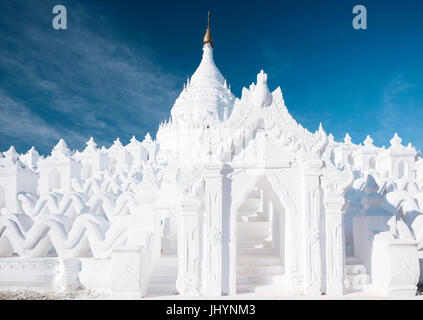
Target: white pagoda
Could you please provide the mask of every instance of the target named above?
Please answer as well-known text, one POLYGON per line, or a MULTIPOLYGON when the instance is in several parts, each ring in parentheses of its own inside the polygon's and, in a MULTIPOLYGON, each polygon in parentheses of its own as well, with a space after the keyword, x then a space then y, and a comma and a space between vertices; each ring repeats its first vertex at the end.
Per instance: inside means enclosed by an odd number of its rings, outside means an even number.
POLYGON ((267 83, 267 74, 261 71, 255 84, 243 89, 241 98, 236 98, 214 61, 212 39, 209 18, 200 65, 184 86, 171 111, 170 120, 161 123, 154 141, 149 134, 141 143, 134 136, 126 147, 118 138, 110 149, 98 148, 91 137, 84 152, 69 150, 62 139, 49 157, 19 155, 11 149, 0 158, 0 289, 40 288, 58 290, 93 289, 120 296, 135 297, 154 295, 220 296, 247 293, 281 295, 342 295, 362 291, 383 296, 415 296, 420 274, 420 251, 423 241, 423 161, 420 154, 411 144, 405 147, 396 133, 388 149, 375 147, 369 136, 363 145, 353 144, 348 134, 344 142, 337 142, 321 127, 313 134, 295 121, 289 113, 280 88, 270 92, 267 83))

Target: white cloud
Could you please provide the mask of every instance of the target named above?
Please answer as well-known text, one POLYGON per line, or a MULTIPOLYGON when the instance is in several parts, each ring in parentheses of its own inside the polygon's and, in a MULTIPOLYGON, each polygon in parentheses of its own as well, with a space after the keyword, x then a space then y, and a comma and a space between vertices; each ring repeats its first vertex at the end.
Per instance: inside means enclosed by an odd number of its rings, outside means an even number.
MULTIPOLYGON (((21 117, 25 123, 36 119, 40 123, 46 124, 45 113, 57 121, 43 127, 44 134, 37 136, 44 144, 58 135, 79 145, 83 136, 93 135, 102 141, 107 136, 130 135, 142 132, 144 127, 157 124, 166 117, 179 88, 179 80, 175 75, 164 72, 154 60, 154 56, 150 49, 144 47, 140 44, 135 47, 114 35, 112 27, 99 15, 93 11, 86 12, 83 7, 73 3, 71 9, 72 19, 68 18, 68 30, 58 31, 53 29, 44 16, 48 11, 49 4, 37 1, 32 3, 25 2, 26 11, 0 5, 1 16, 8 15, 7 22, 13 32, 0 34, 0 42, 8 45, 0 46, 0 68, 6 72, 9 78, 8 90, 8 101, 23 101, 21 117), (45 108, 44 112, 38 112, 40 104, 45 108), (20 97, 20 93, 25 94, 25 99, 20 97), (25 24, 18 22, 27 20, 25 24)), ((7 127, 1 126, 0 134, 8 135, 7 127)), ((7 114, 5 106, 0 106, 0 112, 7 114)))
POLYGON ((30 108, 23 103, 12 98, 4 91, 0 90, 0 108, 1 112, 0 121, 0 126, 2 135, 8 137, 11 141, 22 142, 28 140, 29 137, 34 140, 39 141, 39 145, 43 147, 50 147, 56 143, 60 137, 64 134, 76 141, 82 141, 84 138, 76 132, 69 131, 65 129, 61 130, 53 125, 48 123, 31 110, 30 108))

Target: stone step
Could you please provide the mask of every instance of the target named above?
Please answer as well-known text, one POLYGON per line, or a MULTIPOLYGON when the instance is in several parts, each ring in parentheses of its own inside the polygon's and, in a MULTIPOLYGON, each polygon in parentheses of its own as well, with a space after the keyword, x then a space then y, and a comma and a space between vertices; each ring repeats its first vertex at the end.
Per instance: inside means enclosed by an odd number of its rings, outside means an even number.
POLYGON ((267 217, 261 215, 255 214, 252 215, 238 216, 238 222, 269 222, 267 218, 267 217))
POLYGON ((176 281, 176 275, 162 274, 157 273, 153 273, 150 279, 150 283, 151 285, 160 284, 164 284, 175 285, 176 281))
POLYGON ((254 293, 256 288, 259 285, 243 284, 237 284, 236 288, 237 290, 237 294, 250 293, 254 293))
POLYGON ((360 264, 362 263, 360 258, 358 257, 346 257, 346 265, 355 265, 360 264))
POLYGON ((156 265, 177 266, 177 256, 175 255, 161 255, 158 259, 156 265))
POLYGON ((274 275, 273 278, 273 284, 276 285, 283 285, 287 284, 287 276, 285 274, 281 273, 282 274, 274 275))
POLYGON ((268 218, 262 215, 256 215, 258 216, 253 216, 248 218, 246 222, 265 222, 269 223, 269 222, 268 218))
POLYGON ((261 193, 260 189, 255 189, 253 190, 252 190, 248 196, 248 198, 253 198, 260 199, 261 197, 261 193))
POLYGON ((288 277, 286 274, 282 273, 283 274, 280 274, 273 276, 273 284, 261 287, 263 288, 268 287, 268 288, 273 287, 278 287, 279 289, 283 287, 287 288, 286 287, 288 283, 288 277))
POLYGON ((350 292, 363 290, 365 286, 371 283, 371 276, 368 274, 347 274, 346 277, 347 280, 346 291, 350 292))
POLYGON ((273 275, 268 275, 248 274, 238 274, 236 280, 237 285, 239 284, 244 285, 248 284, 259 285, 273 284, 273 275))
POLYGON ((237 263, 240 265, 276 265, 281 263, 281 261, 280 257, 273 255, 239 255, 237 258, 237 263))
POLYGON ((245 201, 241 206, 239 210, 242 211, 256 210, 260 208, 261 204, 261 199, 259 198, 249 198, 245 200, 245 201))
POLYGON ((283 266, 281 265, 237 265, 236 270, 238 275, 239 274, 253 274, 268 275, 272 275, 283 274, 284 270, 283 266))
POLYGON ((273 249, 271 248, 238 248, 237 250, 237 254, 240 255, 248 254, 249 255, 269 255, 273 253, 273 249))
POLYGON ((264 236, 270 234, 270 226, 268 222, 238 222, 237 225, 237 232, 240 234, 245 234, 243 235, 250 234, 260 235, 264 236))
POLYGON ((256 235, 244 234, 242 235, 238 234, 237 237, 237 242, 242 242, 246 241, 250 242, 254 241, 255 242, 261 242, 270 241, 272 240, 270 235, 268 234, 256 235))
POLYGON ((272 248, 272 243, 271 241, 263 240, 265 241, 246 240, 241 240, 237 242, 237 247, 240 248, 272 248))
POLYGON ((157 264, 154 268, 153 273, 154 275, 155 273, 162 274, 173 275, 177 275, 178 269, 178 267, 176 266, 158 265, 157 264))
POLYGON ((270 296, 285 296, 289 295, 288 284, 288 283, 285 278, 282 283, 278 283, 267 285, 261 285, 257 286, 254 290, 255 293, 265 296, 265 295, 270 296))
POLYGON ((177 294, 177 292, 175 284, 171 285, 167 284, 150 284, 148 287, 148 294, 155 294, 172 295, 177 294))
POLYGON ((357 264, 353 265, 351 264, 347 264, 346 267, 346 273, 349 274, 367 274, 367 271, 365 265, 361 264, 357 264))
POLYGON ((237 284, 237 294, 253 293, 257 293, 263 296, 270 296, 268 295, 280 296, 289 295, 288 282, 285 276, 281 276, 281 281, 275 281, 275 283, 271 284, 237 284))
POLYGON ((249 216, 264 215, 262 214, 264 213, 257 209, 259 208, 253 208, 255 209, 243 210, 238 210, 238 216, 245 217, 245 216, 249 216))

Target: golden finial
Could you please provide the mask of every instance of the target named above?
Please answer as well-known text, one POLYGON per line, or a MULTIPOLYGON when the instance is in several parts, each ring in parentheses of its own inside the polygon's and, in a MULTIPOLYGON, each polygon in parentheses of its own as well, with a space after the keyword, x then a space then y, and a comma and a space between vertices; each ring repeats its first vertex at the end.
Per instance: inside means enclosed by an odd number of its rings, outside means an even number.
POLYGON ((208 13, 208 25, 205 36, 204 35, 203 45, 207 44, 205 43, 210 43, 211 47, 213 47, 213 41, 211 36, 210 27, 210 10, 208 13))

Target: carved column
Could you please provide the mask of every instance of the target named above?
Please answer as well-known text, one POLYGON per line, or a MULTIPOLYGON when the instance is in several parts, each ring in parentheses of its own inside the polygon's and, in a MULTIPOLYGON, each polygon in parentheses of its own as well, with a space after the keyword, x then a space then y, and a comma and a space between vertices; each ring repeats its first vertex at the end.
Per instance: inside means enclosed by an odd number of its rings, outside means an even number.
POLYGON ((321 261, 320 238, 320 217, 321 205, 320 170, 322 163, 321 161, 316 159, 306 162, 304 170, 304 205, 303 210, 305 238, 305 248, 304 271, 305 288, 304 290, 306 295, 321 295, 321 261))
POLYGON ((326 293, 329 295, 342 295, 344 291, 345 267, 345 253, 344 224, 343 217, 347 207, 347 203, 345 198, 345 194, 352 184, 354 180, 352 169, 348 166, 342 171, 336 168, 332 163, 328 161, 322 173, 322 187, 324 191, 325 223, 325 231, 326 243, 325 247, 326 255, 326 293))
POLYGON ((197 199, 183 199, 181 204, 178 222, 178 274, 176 288, 181 295, 198 296, 200 293, 200 279, 201 275, 200 270, 200 250, 199 225, 200 203, 197 199))
POLYGON ((204 234, 203 243, 204 248, 203 255, 203 266, 204 274, 202 278, 202 294, 209 296, 220 296, 222 292, 222 229, 223 199, 223 177, 222 173, 223 167, 219 162, 215 164, 207 164, 204 169, 205 171, 205 211, 203 219, 204 234))
POLYGON ((345 211, 345 199, 343 196, 335 195, 325 195, 324 200, 326 219, 326 294, 331 295, 342 295, 344 292, 344 279, 345 251, 343 223, 343 215, 345 211))

